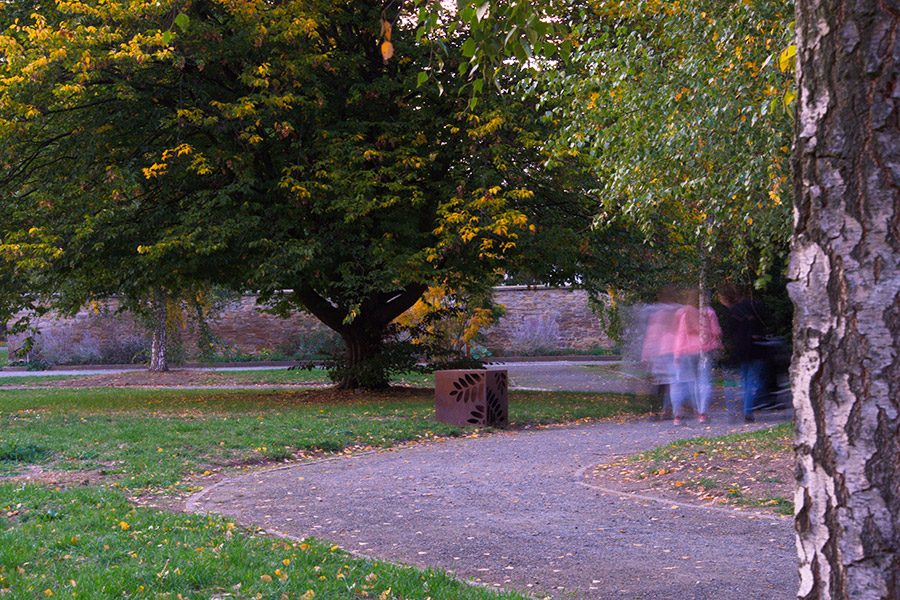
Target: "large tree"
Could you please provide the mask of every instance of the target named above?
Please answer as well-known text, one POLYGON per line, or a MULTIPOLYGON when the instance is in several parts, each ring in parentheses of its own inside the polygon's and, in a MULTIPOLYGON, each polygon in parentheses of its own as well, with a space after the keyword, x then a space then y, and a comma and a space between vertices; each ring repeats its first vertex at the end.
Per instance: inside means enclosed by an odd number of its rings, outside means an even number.
POLYGON ((800 598, 882 599, 900 598, 900 272, 900 148, 898 78, 900 74, 900 14, 896 4, 874 0, 799 0, 797 8, 797 30, 799 99, 795 146, 795 222, 790 289, 796 308, 792 381, 797 424, 798 489, 796 496, 796 523, 800 561, 800 598))
POLYGON ((440 21, 417 41, 415 8, 360 0, 344 3, 177 0, 153 3, 100 0, 51 4, 33 1, 1 6, 0 65, 0 180, 4 201, 19 218, 0 223, 0 239, 8 241, 33 232, 55 259, 32 277, 33 287, 47 291, 46 300, 70 310, 86 300, 115 293, 160 307, 160 300, 214 282, 260 291, 279 308, 304 308, 340 334, 348 346, 345 386, 385 384, 383 370, 365 365, 381 351, 385 328, 432 284, 457 287, 496 278, 527 235, 553 245, 554 239, 538 235, 548 204, 557 213, 586 211, 574 162, 547 168, 541 142, 548 135, 538 122, 534 107, 507 92, 515 82, 498 78, 499 86, 484 89, 476 103, 452 87, 455 75, 470 62, 465 30, 440 21))

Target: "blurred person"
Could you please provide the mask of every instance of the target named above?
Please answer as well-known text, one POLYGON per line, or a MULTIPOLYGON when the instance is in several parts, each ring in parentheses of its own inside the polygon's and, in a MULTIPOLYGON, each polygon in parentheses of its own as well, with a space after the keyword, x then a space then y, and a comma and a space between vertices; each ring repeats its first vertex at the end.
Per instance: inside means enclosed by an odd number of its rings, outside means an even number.
POLYGON ((670 388, 675 378, 675 370, 673 348, 676 322, 675 317, 680 305, 676 302, 677 292, 673 286, 664 286, 657 295, 658 302, 647 307, 645 312, 646 324, 641 355, 641 360, 647 365, 651 379, 657 388, 653 418, 663 418, 667 409, 671 408, 670 388))
POLYGON ((764 306, 746 295, 737 286, 725 285, 719 294, 719 300, 728 310, 725 330, 739 368, 741 378, 744 420, 748 422, 754 422, 754 406, 763 386, 765 374, 765 348, 761 343, 765 338, 765 328, 763 318, 764 306))
POLYGON ((700 309, 700 292, 695 288, 684 291, 683 304, 676 314, 676 325, 673 349, 676 371, 676 381, 672 387, 672 402, 675 425, 680 425, 685 402, 690 401, 701 423, 707 422, 710 401, 712 394, 712 361, 709 354, 722 348, 720 325, 714 311, 707 305, 700 309))
POLYGON ((710 304, 710 299, 707 295, 703 309, 699 310, 700 322, 700 333, 701 343, 697 382, 697 410, 700 422, 707 422, 709 409, 712 397, 712 374, 715 356, 721 353, 723 349, 722 330, 716 313, 710 304))

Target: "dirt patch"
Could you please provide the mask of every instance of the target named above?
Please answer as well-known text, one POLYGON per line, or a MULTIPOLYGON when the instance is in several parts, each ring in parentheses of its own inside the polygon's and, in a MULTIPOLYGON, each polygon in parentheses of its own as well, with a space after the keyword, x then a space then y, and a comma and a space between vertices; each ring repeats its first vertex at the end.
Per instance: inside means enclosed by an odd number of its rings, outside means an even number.
POLYGON ((636 456, 623 458, 608 464, 599 465, 585 475, 591 484, 631 493, 655 496, 688 503, 730 506, 788 515, 793 513, 794 464, 789 436, 762 441, 752 438, 745 440, 707 440, 662 449, 636 456))
POLYGON ((30 465, 21 473, 13 476, 0 478, 1 483, 34 483, 53 487, 68 488, 72 487, 98 485, 109 480, 101 470, 77 471, 65 471, 48 469, 35 465, 30 465))

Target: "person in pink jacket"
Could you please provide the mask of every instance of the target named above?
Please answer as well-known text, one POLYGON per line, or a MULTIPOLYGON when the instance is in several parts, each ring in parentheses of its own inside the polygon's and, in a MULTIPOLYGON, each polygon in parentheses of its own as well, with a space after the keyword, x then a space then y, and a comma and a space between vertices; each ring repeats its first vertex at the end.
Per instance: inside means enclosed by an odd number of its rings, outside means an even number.
POLYGON ((707 305, 700 311, 699 306, 699 292, 695 289, 685 290, 683 306, 677 311, 673 349, 676 377, 671 389, 671 397, 676 425, 681 424, 684 404, 691 401, 701 423, 708 421, 708 411, 712 393, 712 362, 708 354, 722 348, 721 329, 714 311, 707 305))
POLYGON ((651 418, 655 420, 663 417, 667 410, 671 411, 670 387, 675 379, 673 348, 675 333, 675 316, 681 305, 677 301, 677 290, 672 286, 666 286, 659 291, 658 303, 648 306, 644 311, 646 326, 640 359, 647 365, 652 381, 655 385, 657 393, 654 399, 653 414, 651 418))

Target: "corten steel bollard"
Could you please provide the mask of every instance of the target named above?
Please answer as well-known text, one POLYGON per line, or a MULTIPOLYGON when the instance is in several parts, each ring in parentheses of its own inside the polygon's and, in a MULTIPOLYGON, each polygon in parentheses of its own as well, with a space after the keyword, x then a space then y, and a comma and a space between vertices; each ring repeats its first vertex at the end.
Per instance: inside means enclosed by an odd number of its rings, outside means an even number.
POLYGON ((462 426, 485 426, 504 427, 508 425, 508 375, 506 370, 447 370, 435 372, 436 420, 450 424, 462 426))

